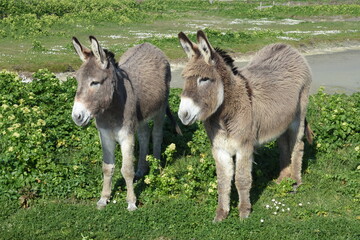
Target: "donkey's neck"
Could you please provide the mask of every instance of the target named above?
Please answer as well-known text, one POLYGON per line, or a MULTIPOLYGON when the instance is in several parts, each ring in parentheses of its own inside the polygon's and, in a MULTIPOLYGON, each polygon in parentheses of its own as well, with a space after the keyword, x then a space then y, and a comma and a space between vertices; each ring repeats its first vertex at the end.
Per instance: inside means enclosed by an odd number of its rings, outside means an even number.
POLYGON ((112 99, 110 105, 99 114, 96 119, 98 125, 104 123, 115 125, 121 125, 123 121, 126 103, 128 98, 131 93, 131 84, 127 78, 126 73, 119 68, 114 65, 114 71, 112 83, 114 89, 112 95, 112 99))
POLYGON ((251 89, 246 79, 240 73, 236 75, 232 75, 229 79, 224 80, 224 99, 223 103, 215 113, 206 121, 205 125, 207 125, 211 128, 219 128, 226 131, 227 135, 239 134, 243 133, 245 127, 251 127, 251 89))

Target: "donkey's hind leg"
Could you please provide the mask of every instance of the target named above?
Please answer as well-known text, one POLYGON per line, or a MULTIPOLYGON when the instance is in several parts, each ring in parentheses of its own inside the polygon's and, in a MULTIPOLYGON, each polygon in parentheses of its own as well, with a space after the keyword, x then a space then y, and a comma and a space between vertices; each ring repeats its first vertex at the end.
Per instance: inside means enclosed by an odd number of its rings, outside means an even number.
POLYGON ((279 183, 285 178, 290 178, 291 176, 291 162, 290 147, 289 130, 288 130, 282 134, 278 139, 277 142, 279 150, 280 173, 278 178, 277 179, 277 183, 279 183))
POLYGON ((291 146, 290 144, 291 156, 291 178, 295 180, 298 187, 302 183, 301 178, 302 161, 303 157, 304 149, 304 144, 303 140, 305 125, 305 121, 308 99, 309 87, 305 87, 301 93, 299 101, 299 111, 296 118, 290 126, 289 131, 290 135, 290 139, 291 146))
POLYGON ((302 139, 304 134, 304 120, 300 120, 295 123, 293 123, 289 130, 290 135, 291 163, 291 178, 296 181, 297 186, 301 184, 301 175, 302 161, 304 149, 304 143, 302 139))
POLYGON ((154 118, 153 130, 152 131, 153 151, 154 158, 161 159, 161 147, 163 139, 163 128, 165 117, 166 105, 163 105, 160 110, 154 118))
POLYGON ((135 179, 139 179, 143 177, 148 171, 149 167, 147 162, 146 160, 146 156, 148 153, 149 144, 150 136, 150 129, 148 125, 147 121, 145 121, 141 123, 140 124, 137 132, 139 144, 139 154, 138 165, 137 170, 135 175, 135 179))

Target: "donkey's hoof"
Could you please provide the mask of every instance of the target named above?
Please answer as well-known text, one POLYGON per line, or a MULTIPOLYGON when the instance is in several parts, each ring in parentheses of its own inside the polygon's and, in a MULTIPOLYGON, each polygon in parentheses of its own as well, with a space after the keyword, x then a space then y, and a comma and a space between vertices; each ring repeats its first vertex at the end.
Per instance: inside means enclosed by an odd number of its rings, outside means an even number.
POLYGON ((139 180, 144 177, 144 173, 140 172, 141 171, 136 171, 134 178, 134 180, 135 182, 139 180))
POLYGON ((239 208, 239 215, 240 219, 244 219, 248 218, 251 212, 251 205, 247 204, 243 204, 245 205, 240 205, 239 208))
POLYGON ((298 182, 292 185, 293 191, 290 193, 296 193, 298 188, 302 183, 303 182, 299 181, 298 182))
POLYGON ((241 220, 243 220, 249 217, 251 210, 252 209, 246 209, 244 210, 240 210, 239 212, 239 216, 241 220))
POLYGON ((213 221, 214 223, 223 221, 228 215, 229 211, 226 211, 222 209, 219 209, 216 211, 216 215, 213 221))
POLYGON ((135 203, 128 203, 128 205, 127 210, 130 211, 135 211, 137 208, 135 203))
POLYGON ((108 202, 108 200, 106 199, 101 198, 97 203, 97 209, 101 210, 105 208, 108 202))
POLYGON ((134 181, 136 181, 143 178, 149 171, 150 170, 144 170, 138 169, 135 174, 134 181))

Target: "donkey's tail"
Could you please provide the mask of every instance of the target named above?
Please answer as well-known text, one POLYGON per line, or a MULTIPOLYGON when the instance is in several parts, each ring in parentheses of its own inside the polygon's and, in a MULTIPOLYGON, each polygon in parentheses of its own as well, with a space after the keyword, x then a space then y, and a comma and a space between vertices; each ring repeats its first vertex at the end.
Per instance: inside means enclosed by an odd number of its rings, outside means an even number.
POLYGON ((172 114, 170 109, 168 105, 166 108, 166 114, 169 118, 171 122, 177 133, 178 134, 182 136, 183 135, 181 130, 172 114))
POLYGON ((305 127, 304 129, 306 138, 309 144, 312 144, 313 142, 313 138, 314 134, 310 127, 309 123, 307 121, 305 117, 305 127))

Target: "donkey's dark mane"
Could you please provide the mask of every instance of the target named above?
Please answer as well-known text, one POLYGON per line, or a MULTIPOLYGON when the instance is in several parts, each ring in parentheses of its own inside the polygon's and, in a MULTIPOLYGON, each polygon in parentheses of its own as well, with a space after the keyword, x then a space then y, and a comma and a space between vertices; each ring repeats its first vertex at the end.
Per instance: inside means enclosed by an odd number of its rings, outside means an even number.
POLYGON ((217 47, 216 46, 215 50, 223 59, 228 66, 230 66, 232 71, 234 75, 238 75, 238 73, 239 73, 237 68, 234 64, 234 59, 225 51, 217 47))
POLYGON ((117 92, 120 93, 119 82, 120 84, 119 79, 124 79, 129 81, 132 87, 131 81, 129 79, 128 75, 124 70, 119 67, 118 63, 115 59, 115 54, 107 49, 103 49, 109 62, 113 64, 117 77, 118 78, 113 79, 112 83, 117 92))
POLYGON ((107 59, 111 62, 115 64, 115 66, 118 66, 118 64, 116 60, 115 59, 115 54, 107 49, 103 49, 106 55, 107 59))
POLYGON ((252 95, 253 93, 248 81, 247 80, 238 70, 238 69, 234 64, 234 60, 231 56, 227 54, 227 52, 217 47, 216 46, 215 50, 223 59, 228 66, 230 66, 231 69, 234 75, 236 75, 242 78, 245 82, 245 86, 247 90, 247 93, 249 97, 250 103, 252 102, 252 95))

